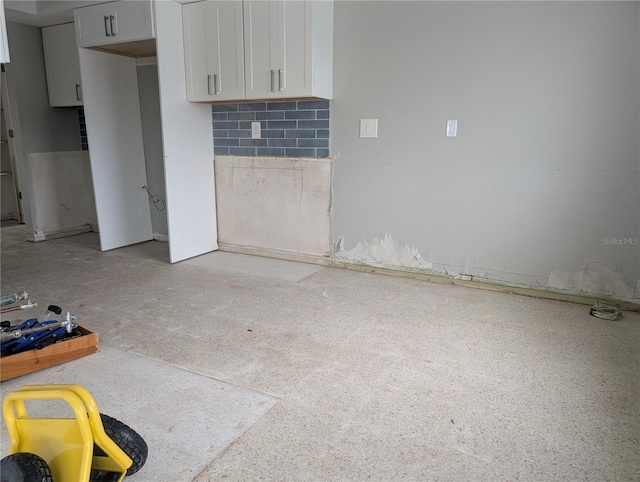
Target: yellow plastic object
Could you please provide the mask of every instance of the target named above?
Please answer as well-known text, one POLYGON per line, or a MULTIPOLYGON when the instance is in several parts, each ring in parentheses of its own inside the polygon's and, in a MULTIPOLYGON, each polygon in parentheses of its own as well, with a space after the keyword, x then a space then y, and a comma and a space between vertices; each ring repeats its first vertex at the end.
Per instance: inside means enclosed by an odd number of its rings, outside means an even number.
POLYGON ((11 441, 9 453, 28 452, 39 455, 48 463, 52 473, 53 480, 68 481, 89 482, 91 469, 102 470, 119 474, 118 482, 122 480, 133 462, 105 432, 96 403, 90 393, 80 385, 30 385, 8 394, 3 403, 3 413, 11 441), (48 400, 57 399, 66 401, 74 412, 75 418, 37 418, 29 417, 24 402, 28 400, 48 400), (94 443, 107 455, 93 455, 94 443))

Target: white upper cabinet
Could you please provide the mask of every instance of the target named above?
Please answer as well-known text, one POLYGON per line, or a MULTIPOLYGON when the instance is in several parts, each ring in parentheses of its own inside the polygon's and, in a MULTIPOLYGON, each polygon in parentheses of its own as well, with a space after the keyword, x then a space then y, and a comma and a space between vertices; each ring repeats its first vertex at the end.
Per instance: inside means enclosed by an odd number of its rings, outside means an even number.
POLYGON ((281 0, 246 0, 244 4, 244 21, 246 88, 247 98, 310 97, 332 98, 333 37, 333 2, 320 0, 315 1, 281 0))
POLYGON ((70 23, 55 26, 42 28, 42 34, 47 81, 49 98, 49 102, 52 107, 79 106, 83 104, 80 77, 80 71, 74 24, 70 23))
POLYGON ((333 94, 333 0, 252 0, 224 2, 209 1, 183 5, 188 100, 203 101, 315 97, 331 99, 333 94), (225 76, 229 77, 229 72, 235 75, 231 79, 239 88, 224 92, 225 76), (222 16, 222 7, 215 13, 216 5, 227 5, 233 15, 222 16), (220 70, 213 72, 217 62, 220 70), (213 65, 213 71, 207 65, 213 65))
POLYGON ((208 1, 183 5, 183 23, 184 33, 187 94, 187 99, 191 101, 219 101, 243 99, 245 97, 243 44, 242 3, 237 1, 208 1))
POLYGON ((76 34, 77 47, 91 47, 140 40, 151 39, 155 37, 151 0, 122 0, 117 2, 95 5, 74 10, 74 15, 76 34))

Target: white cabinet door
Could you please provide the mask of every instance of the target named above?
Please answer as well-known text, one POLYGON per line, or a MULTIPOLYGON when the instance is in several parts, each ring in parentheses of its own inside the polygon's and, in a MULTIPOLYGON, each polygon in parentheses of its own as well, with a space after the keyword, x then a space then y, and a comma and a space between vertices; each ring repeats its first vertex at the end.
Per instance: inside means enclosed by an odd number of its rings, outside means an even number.
POLYGON ((278 98, 317 97, 332 98, 333 2, 322 0, 315 1, 283 0, 250 0, 244 2, 245 65, 247 98, 260 99, 278 98))
POLYGON ((277 55, 278 51, 277 46, 278 37, 277 32, 277 2, 260 0, 248 0, 243 2, 244 14, 245 73, 245 80, 246 98, 251 99, 264 99, 275 98, 279 96, 278 87, 279 71, 277 55))
POLYGON ((154 26, 150 0, 126 0, 111 4, 113 9, 111 14, 113 17, 113 27, 111 27, 111 42, 126 42, 138 40, 150 39, 155 37, 154 26))
POLYGON ((244 2, 245 14, 245 66, 247 74, 247 96, 253 98, 303 97, 312 95, 311 61, 312 51, 312 15, 314 1, 278 0, 255 0, 244 2))
POLYGON ((208 1, 183 5, 183 25, 185 40, 185 62, 187 86, 187 98, 191 101, 214 101, 235 100, 244 98, 243 32, 242 23, 242 3, 235 1, 208 1))
POLYGON ((241 1, 213 1, 211 9, 213 32, 213 90, 214 100, 230 100, 243 99, 245 95, 243 33, 243 13, 241 1))
POLYGON ((85 94, 84 108, 87 127, 88 141, 91 147, 90 160, 101 246, 103 251, 153 239, 151 219, 148 196, 143 186, 147 185, 142 129, 138 91, 136 59, 88 49, 79 49, 80 64, 85 94))
POLYGON ((187 97, 188 101, 209 101, 211 96, 211 84, 212 58, 210 45, 212 44, 212 30, 210 21, 211 13, 211 2, 198 2, 184 5, 182 9, 184 38, 187 97))
POLYGON ((74 10, 77 46, 82 47, 98 46, 154 38, 155 34, 152 11, 151 0, 123 0, 118 2, 95 5, 74 10))
POLYGON ((312 17, 314 2, 289 0, 281 0, 277 2, 277 54, 279 74, 278 87, 280 94, 285 97, 301 97, 313 95, 312 72, 312 39, 313 21, 312 17))
POLYGON ((74 19, 76 34, 76 43, 78 47, 86 47, 90 46, 103 45, 111 42, 110 23, 111 8, 109 4, 102 4, 91 6, 74 10, 74 19))
POLYGON ((50 27, 43 28, 42 33, 49 99, 51 107, 75 106, 82 106, 80 71, 74 25, 73 23, 69 23, 50 27))

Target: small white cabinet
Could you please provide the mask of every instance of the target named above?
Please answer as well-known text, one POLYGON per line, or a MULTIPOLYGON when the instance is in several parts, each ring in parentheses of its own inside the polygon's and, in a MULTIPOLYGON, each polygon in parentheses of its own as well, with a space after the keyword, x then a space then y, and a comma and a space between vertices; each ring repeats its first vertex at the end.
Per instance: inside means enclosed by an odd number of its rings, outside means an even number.
POLYGON ((83 104, 80 77, 80 71, 74 26, 73 22, 55 26, 42 28, 42 34, 49 100, 51 107, 80 106, 83 104))
POLYGON ((333 0, 264 0, 224 1, 208 0, 183 5, 187 91, 187 100, 204 102, 211 101, 317 97, 331 100, 333 93, 333 0), (233 86, 225 92, 224 84, 233 86))
POLYGON ((242 3, 237 1, 208 1, 183 5, 183 17, 187 97, 191 101, 220 101, 241 99, 245 97, 244 88, 243 19, 242 3))
POLYGON ((82 47, 101 46, 110 44, 150 39, 155 37, 151 0, 121 0, 121 1, 90 6, 74 10, 74 17, 77 46, 82 47))

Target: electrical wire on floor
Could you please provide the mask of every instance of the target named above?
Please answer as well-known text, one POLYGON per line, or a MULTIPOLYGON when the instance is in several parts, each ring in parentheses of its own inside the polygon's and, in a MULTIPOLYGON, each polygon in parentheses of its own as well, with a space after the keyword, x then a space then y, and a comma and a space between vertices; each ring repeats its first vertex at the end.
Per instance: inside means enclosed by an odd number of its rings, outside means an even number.
POLYGON ((592 316, 606 320, 612 321, 617 320, 623 317, 623 312, 619 308, 612 306, 600 304, 598 301, 596 304, 590 308, 590 313, 592 316))
POLYGON ((145 190, 146 190, 147 193, 149 197, 149 199, 154 205, 158 211, 164 211, 165 207, 165 204, 163 200, 158 196, 154 195, 151 193, 146 185, 145 185, 141 188, 145 190))

